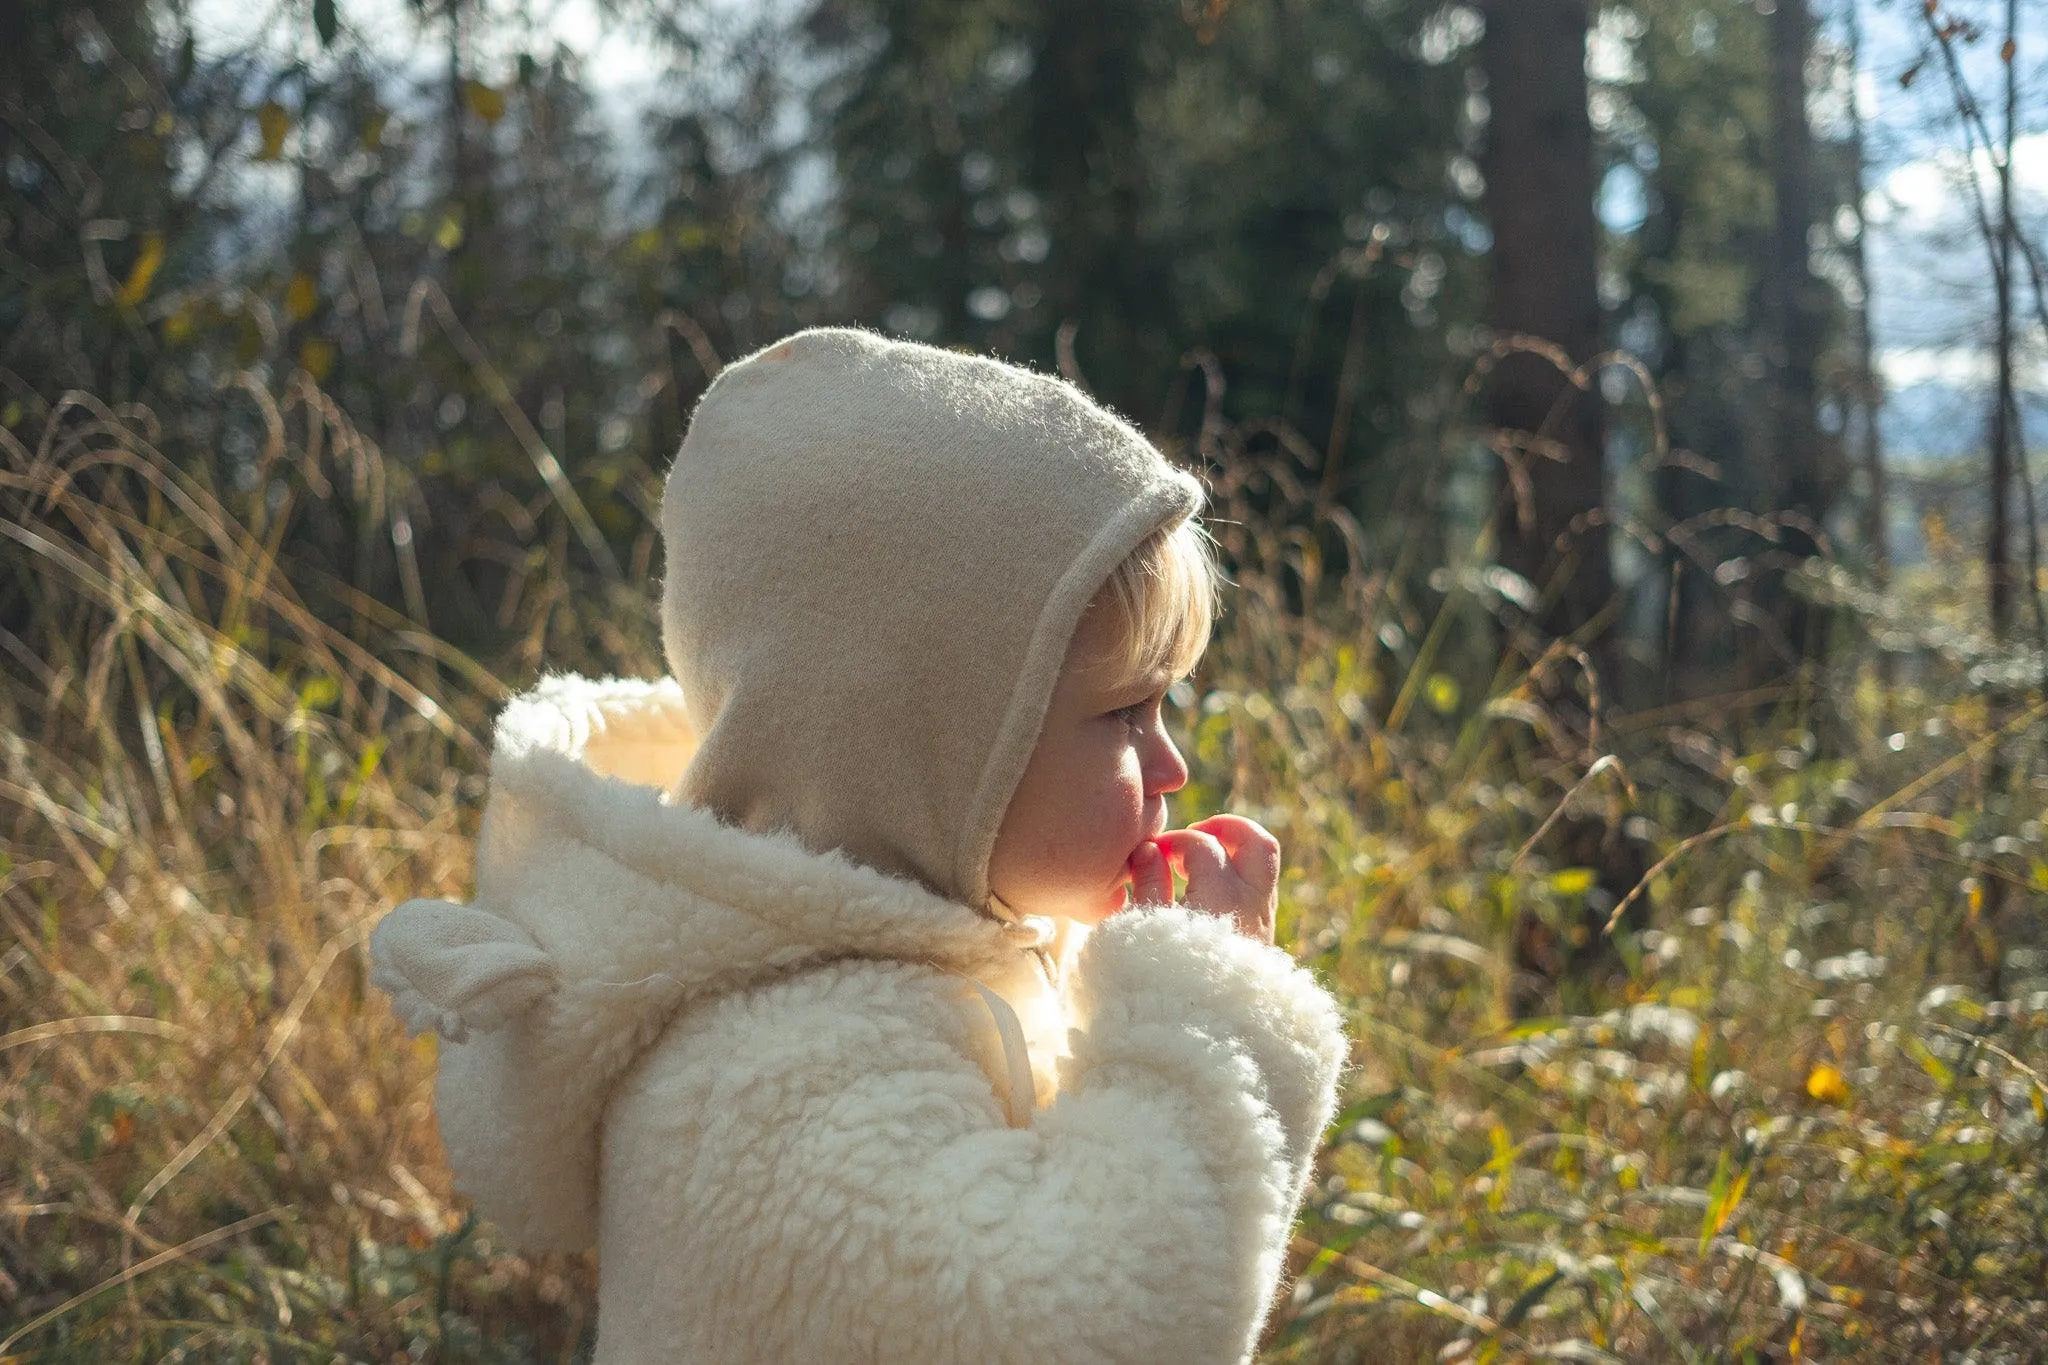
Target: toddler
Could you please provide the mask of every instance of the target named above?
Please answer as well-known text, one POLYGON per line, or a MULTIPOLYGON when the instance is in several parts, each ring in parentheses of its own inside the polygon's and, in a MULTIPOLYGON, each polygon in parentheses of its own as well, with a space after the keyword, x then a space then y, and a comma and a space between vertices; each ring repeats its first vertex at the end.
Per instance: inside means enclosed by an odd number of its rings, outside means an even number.
POLYGON ((1159 716, 1164 689, 1196 663, 1210 633, 1215 571, 1197 521, 1202 489, 1123 422, 1062 381, 997 362, 841 328, 804 331, 725 369, 700 402, 664 491, 663 633, 672 678, 653 683, 554 676, 509 705, 499 720, 472 904, 409 901, 376 928, 372 976, 410 1027, 440 1033, 437 1114, 459 1190, 524 1247, 599 1250, 599 1362, 1233 1362, 1253 1353, 1346 1048, 1337 1006, 1272 940, 1280 848, 1255 822, 1226 813, 1168 832, 1164 800, 1187 776, 1159 716))

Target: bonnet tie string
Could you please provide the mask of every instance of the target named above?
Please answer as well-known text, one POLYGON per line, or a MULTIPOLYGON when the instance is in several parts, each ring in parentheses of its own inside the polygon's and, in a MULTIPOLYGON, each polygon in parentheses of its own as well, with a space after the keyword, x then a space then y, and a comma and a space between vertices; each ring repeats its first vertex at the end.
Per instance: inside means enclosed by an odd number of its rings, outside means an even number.
POLYGON ((1020 1022, 1013 1008, 995 991, 973 977, 964 977, 981 996, 994 1020, 1003 1049, 1008 1077, 1007 1092, 1004 1098, 1007 1123, 1014 1128, 1029 1127, 1035 1113, 1035 1086, 1029 1062, 1028 1048, 1020 1022))

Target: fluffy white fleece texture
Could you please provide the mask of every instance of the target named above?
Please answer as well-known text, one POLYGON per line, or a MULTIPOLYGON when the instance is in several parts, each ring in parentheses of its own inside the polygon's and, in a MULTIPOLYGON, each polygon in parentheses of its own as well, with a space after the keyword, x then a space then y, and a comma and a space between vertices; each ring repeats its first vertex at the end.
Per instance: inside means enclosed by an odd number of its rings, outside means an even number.
POLYGON ((1335 1002, 1282 951, 1245 940, 1221 921, 1168 906, 1122 912, 1085 940, 1057 989, 1006 927, 916 885, 778 836, 744 832, 665 798, 659 785, 686 764, 693 741, 676 685, 561 677, 518 700, 501 717, 472 905, 414 900, 392 912, 372 936, 374 975, 411 1027, 443 1034, 436 1107, 458 1184, 484 1214, 529 1247, 600 1248, 600 1362, 1230 1362, 1248 1358, 1282 1271, 1284 1247, 1347 1048, 1335 1002), (1004 1050, 971 978, 1002 995, 1021 1021, 1041 1106, 1018 1126, 1006 1120, 1004 1050))

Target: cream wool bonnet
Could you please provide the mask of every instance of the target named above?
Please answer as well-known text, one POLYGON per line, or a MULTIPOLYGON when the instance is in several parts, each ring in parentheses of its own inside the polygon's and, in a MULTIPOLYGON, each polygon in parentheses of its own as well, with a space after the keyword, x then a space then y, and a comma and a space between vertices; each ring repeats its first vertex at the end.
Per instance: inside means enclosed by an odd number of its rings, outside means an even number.
POLYGON ((839 327, 802 331, 725 368, 702 398, 666 483, 661 516, 667 557, 662 606, 665 652, 702 742, 677 788, 679 797, 756 833, 784 828, 818 853, 834 849, 970 907, 991 909, 987 873, 997 830, 1032 753, 1069 643, 1084 610, 1118 564, 1152 532, 1196 513, 1204 491, 1129 425, 1064 381, 999 362, 839 327))

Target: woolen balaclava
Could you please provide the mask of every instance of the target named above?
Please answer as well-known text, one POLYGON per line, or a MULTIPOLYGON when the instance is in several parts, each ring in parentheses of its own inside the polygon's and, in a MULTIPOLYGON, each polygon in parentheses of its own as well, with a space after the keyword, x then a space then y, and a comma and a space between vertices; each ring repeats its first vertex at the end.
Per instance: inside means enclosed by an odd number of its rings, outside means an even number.
POLYGON ((1129 425, 1064 381, 1000 362, 846 328, 799 332, 724 369, 700 401, 664 489, 663 644, 701 743, 678 787, 679 797, 753 832, 787 830, 816 852, 835 850, 973 908, 990 908, 987 872, 997 831, 1034 748, 1069 643, 1086 607, 1114 569, 1151 533, 1197 512, 1203 489, 1129 425))

